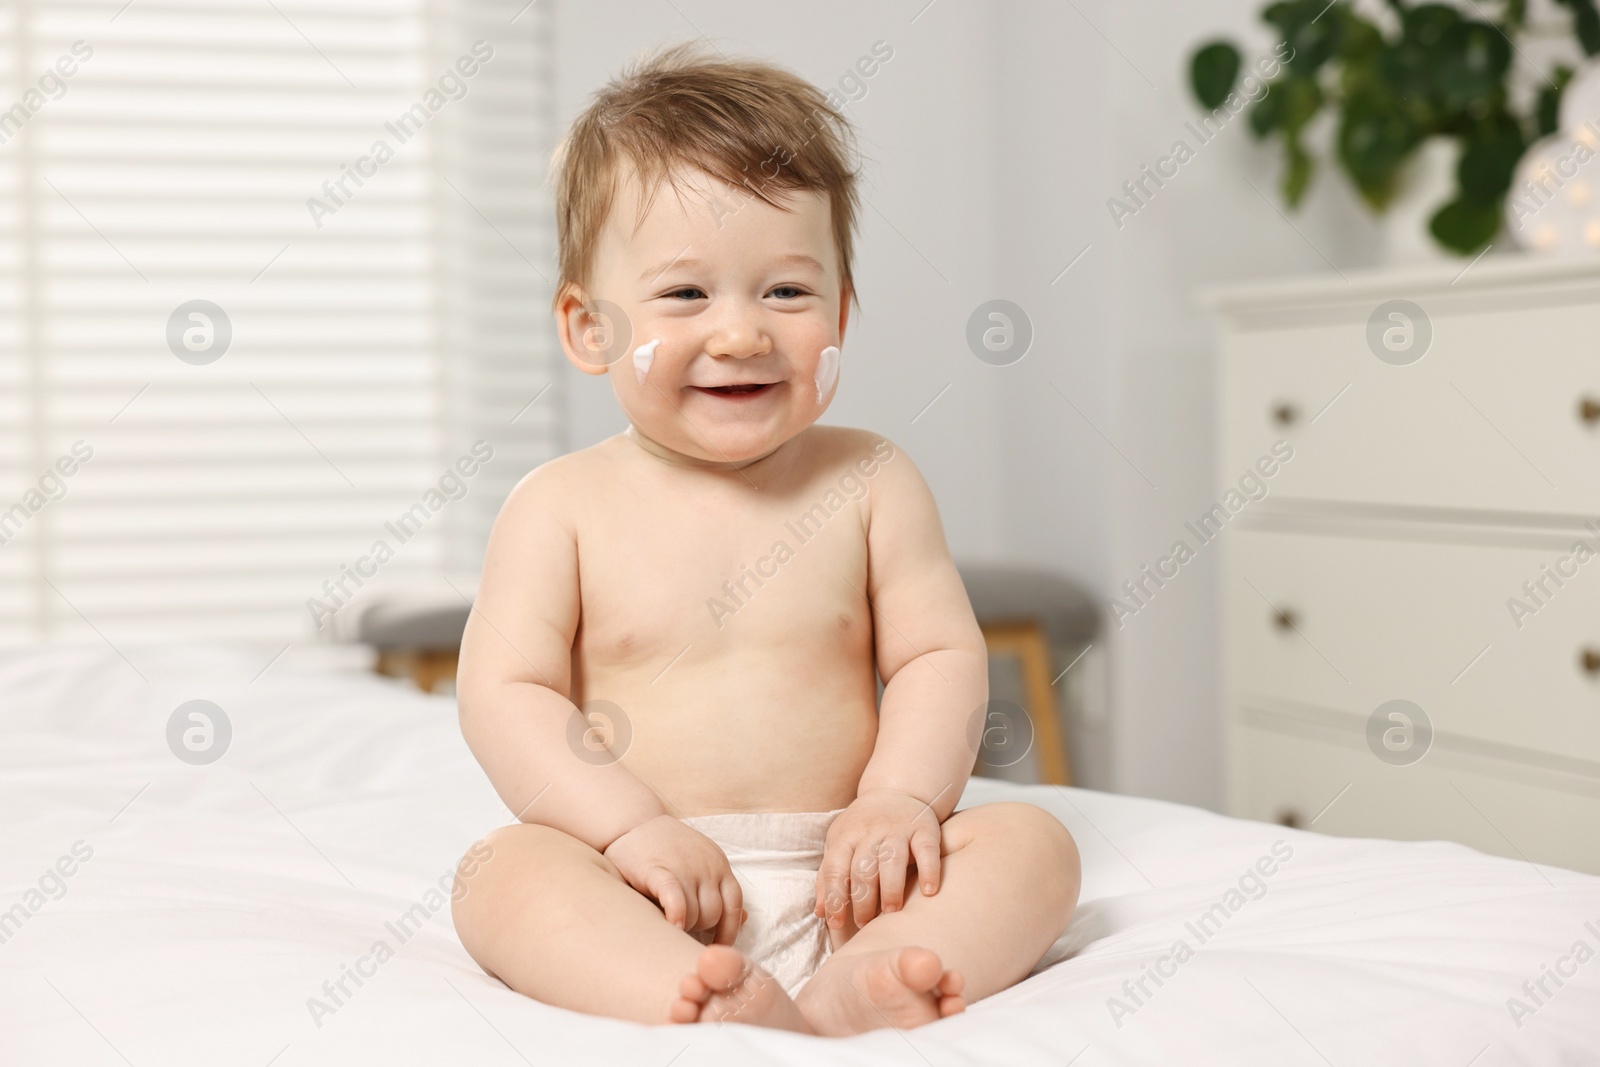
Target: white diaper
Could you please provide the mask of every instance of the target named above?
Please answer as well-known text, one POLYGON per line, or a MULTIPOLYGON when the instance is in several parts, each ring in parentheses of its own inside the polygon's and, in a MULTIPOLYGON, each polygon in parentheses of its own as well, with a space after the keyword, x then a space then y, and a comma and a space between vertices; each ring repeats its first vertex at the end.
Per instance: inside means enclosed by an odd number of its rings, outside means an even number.
MULTIPOLYGON (((743 903, 749 917, 737 935, 734 947, 772 976, 792 998, 832 952, 825 920, 815 915, 816 884, 828 828, 843 809, 827 812, 783 813, 736 813, 686 818, 684 822, 714 841, 725 852, 743 893, 743 903)), ((707 930, 697 936, 708 944, 715 932, 707 930)))

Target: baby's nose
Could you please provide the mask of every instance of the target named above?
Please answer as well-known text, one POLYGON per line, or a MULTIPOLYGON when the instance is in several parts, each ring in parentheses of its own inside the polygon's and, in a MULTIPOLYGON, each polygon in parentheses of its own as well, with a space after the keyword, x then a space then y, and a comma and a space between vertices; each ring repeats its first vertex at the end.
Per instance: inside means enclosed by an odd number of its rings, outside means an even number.
POLYGON ((720 336, 706 347, 710 355, 720 358, 746 359, 764 354, 772 350, 770 342, 760 336, 742 337, 720 336))
POLYGON ((764 354, 772 350, 772 342, 763 325, 759 313, 754 310, 737 309, 726 314, 708 343, 707 351, 711 356, 741 359, 764 354))

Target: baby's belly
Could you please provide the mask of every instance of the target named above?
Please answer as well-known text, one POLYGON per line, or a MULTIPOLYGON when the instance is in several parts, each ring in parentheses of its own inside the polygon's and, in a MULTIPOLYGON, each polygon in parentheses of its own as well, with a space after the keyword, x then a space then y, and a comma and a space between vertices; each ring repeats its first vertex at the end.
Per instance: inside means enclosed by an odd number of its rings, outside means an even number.
POLYGON ((609 678, 601 671, 587 677, 585 698, 605 699, 619 707, 627 723, 612 730, 613 745, 623 764, 663 798, 670 813, 683 817, 741 811, 825 811, 843 807, 854 800, 859 779, 873 750, 877 730, 876 687, 870 667, 865 671, 830 671, 822 666, 773 662, 730 669, 726 663, 675 665, 656 682, 639 685, 637 671, 609 678))

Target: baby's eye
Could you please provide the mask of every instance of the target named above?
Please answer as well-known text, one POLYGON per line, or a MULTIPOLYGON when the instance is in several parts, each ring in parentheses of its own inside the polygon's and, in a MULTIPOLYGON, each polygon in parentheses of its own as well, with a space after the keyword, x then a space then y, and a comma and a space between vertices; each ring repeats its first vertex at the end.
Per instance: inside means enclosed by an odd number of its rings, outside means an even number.
POLYGON ((796 297, 806 295, 804 290, 794 286, 780 286, 771 291, 772 295, 776 295, 783 299, 792 299, 796 297), (785 293, 792 294, 791 296, 784 296, 785 293))
POLYGON ((667 294, 671 298, 681 298, 686 300, 701 299, 704 295, 703 291, 693 287, 684 287, 667 294), (683 294, 690 294, 686 296, 683 294))

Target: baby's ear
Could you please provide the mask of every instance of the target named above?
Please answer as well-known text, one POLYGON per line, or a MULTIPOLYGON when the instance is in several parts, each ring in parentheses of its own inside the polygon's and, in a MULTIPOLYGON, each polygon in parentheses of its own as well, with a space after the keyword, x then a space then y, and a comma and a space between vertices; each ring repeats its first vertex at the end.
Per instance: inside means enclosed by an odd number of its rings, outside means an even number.
POLYGON ((557 303, 554 315, 557 332, 563 351, 570 363, 585 374, 596 375, 605 374, 627 344, 629 328, 625 317, 619 308, 608 314, 608 304, 589 300, 580 289, 573 287, 565 291, 557 303))

